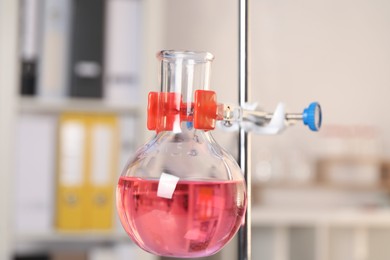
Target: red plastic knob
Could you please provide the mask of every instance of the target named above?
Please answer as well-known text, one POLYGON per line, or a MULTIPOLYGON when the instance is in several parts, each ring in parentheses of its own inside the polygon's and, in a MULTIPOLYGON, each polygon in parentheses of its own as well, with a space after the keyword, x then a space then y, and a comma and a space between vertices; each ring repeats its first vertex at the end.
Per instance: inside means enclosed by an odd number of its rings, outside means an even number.
POLYGON ((213 130, 215 127, 217 115, 217 99, 215 91, 201 90, 195 91, 194 114, 194 128, 198 129, 207 130, 213 130))

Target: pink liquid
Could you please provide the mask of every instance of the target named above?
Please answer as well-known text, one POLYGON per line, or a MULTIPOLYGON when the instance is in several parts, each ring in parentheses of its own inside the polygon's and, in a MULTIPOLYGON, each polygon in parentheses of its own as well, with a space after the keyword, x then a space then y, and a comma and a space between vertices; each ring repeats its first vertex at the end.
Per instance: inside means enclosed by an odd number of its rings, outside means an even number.
POLYGON ((200 181, 178 181, 172 199, 162 198, 157 196, 158 181, 129 177, 120 177, 117 189, 117 208, 123 226, 128 234, 140 247, 149 252, 158 255, 180 257, 198 257, 211 255, 219 251, 234 235, 242 223, 246 207, 245 183, 241 181, 212 182, 200 181))

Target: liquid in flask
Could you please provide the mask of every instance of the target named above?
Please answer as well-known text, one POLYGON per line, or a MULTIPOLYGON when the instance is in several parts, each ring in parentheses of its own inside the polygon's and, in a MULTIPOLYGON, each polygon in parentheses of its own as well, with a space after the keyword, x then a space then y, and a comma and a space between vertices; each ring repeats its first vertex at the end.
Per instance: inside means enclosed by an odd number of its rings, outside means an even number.
POLYGON ((149 94, 148 117, 148 128, 156 131, 156 136, 137 151, 135 156, 124 169, 118 183, 116 196, 118 213, 122 224, 127 233, 138 246, 151 253, 159 255, 187 258, 208 256, 218 252, 232 239, 243 222, 246 209, 247 198, 244 178, 239 167, 233 157, 216 143, 209 130, 194 125, 194 94, 196 90, 208 90, 210 64, 214 56, 208 53, 163 51, 158 54, 161 65, 161 92, 149 94))

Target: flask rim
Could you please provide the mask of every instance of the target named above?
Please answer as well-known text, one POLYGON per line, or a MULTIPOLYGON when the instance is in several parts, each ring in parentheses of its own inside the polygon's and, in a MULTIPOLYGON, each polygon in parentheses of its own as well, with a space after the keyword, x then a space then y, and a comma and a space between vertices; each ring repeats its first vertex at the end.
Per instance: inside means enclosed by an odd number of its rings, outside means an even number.
POLYGON ((159 52, 158 52, 156 56, 159 60, 164 61, 171 61, 178 60, 191 61, 195 63, 203 63, 211 61, 214 59, 214 55, 208 52, 199 51, 177 50, 163 50, 159 52))

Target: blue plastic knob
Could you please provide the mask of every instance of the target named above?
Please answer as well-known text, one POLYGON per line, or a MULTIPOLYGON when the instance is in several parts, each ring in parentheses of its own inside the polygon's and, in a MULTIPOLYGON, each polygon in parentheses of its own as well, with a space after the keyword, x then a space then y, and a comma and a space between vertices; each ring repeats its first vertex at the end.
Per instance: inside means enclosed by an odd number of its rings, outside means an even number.
POLYGON ((321 107, 319 103, 317 102, 312 102, 308 107, 303 110, 302 116, 304 124, 308 126, 310 130, 314 131, 318 131, 320 129, 322 122, 322 116, 321 107))

